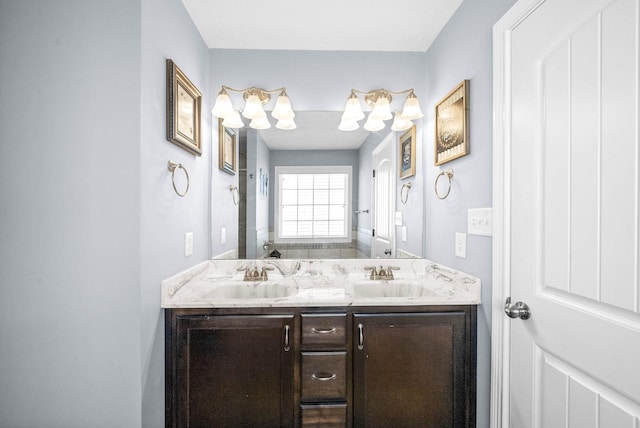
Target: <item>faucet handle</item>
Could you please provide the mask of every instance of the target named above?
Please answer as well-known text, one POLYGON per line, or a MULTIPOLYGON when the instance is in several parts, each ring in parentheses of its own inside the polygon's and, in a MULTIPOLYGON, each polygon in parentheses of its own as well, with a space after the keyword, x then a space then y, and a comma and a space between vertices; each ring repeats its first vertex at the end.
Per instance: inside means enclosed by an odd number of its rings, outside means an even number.
POLYGON ((376 270, 375 266, 365 266, 364 269, 367 270, 371 270, 370 278, 371 280, 375 280, 379 278, 378 277, 379 273, 376 270))
POLYGON ((267 271, 271 271, 275 269, 274 268, 269 266, 263 266, 260 273, 260 279, 264 281, 268 280, 268 278, 267 271))
POLYGON ((393 270, 400 270, 400 267, 394 266, 388 266, 386 272, 388 280, 389 279, 394 279, 393 270))

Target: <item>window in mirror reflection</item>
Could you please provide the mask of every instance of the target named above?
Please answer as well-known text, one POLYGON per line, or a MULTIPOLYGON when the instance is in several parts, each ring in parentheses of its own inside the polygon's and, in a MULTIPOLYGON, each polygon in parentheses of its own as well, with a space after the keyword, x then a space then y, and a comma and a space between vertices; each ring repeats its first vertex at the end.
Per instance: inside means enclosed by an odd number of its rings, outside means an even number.
POLYGON ((276 180, 277 185, 275 189, 275 242, 351 242, 351 230, 352 170, 351 166, 320 166, 308 167, 283 166, 275 168, 276 180))

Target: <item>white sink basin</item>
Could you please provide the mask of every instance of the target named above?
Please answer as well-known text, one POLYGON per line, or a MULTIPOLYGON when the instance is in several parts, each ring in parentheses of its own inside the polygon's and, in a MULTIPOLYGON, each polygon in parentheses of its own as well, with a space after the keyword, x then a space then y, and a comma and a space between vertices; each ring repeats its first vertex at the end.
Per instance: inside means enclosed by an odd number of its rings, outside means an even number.
POLYGON ((298 289, 294 282, 272 282, 268 281, 250 282, 240 281, 236 283, 215 285, 210 291, 206 293, 205 298, 210 299, 267 299, 288 297, 297 293, 298 289))
POLYGON ((382 298, 419 297, 436 296, 436 294, 418 282, 417 281, 395 280, 383 281, 369 280, 367 281, 359 281, 348 286, 352 295, 364 298, 382 298))

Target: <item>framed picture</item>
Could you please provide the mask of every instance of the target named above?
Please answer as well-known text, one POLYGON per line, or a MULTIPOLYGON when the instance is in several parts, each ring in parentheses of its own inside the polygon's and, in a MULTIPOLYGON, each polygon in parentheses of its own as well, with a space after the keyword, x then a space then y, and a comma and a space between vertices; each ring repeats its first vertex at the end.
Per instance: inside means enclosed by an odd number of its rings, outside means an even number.
POLYGON ((469 138, 468 105, 469 81, 464 80, 438 103, 435 105, 435 148, 434 165, 440 165, 465 155, 469 153, 469 138))
POLYGON ((167 79, 167 140, 198 156, 202 153, 200 132, 201 126, 201 110, 202 96, 200 92, 171 59, 166 59, 167 79))
POLYGON ((416 128, 414 124, 410 129, 400 136, 399 141, 399 178, 404 179, 415 175, 416 167, 416 128))
POLYGON ((236 163, 236 135, 235 131, 222 125, 223 119, 218 119, 219 125, 219 168, 224 171, 234 176, 237 168, 236 163))

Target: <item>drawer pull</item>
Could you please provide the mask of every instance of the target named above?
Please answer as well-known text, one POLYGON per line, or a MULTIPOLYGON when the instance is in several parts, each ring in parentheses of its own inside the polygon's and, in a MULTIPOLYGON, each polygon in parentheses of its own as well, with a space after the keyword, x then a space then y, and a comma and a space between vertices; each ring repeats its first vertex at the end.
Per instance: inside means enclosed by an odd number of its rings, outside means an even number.
POLYGON ((316 374, 315 373, 311 375, 312 380, 324 381, 328 381, 333 380, 337 378, 337 374, 330 374, 326 373, 316 374))
POLYGON ((360 351, 361 350, 364 348, 364 341, 363 324, 358 324, 358 343, 357 347, 360 351))
POLYGON ((323 334, 329 334, 336 333, 337 329, 335 327, 331 328, 318 328, 314 327, 311 329, 312 333, 323 334))
POLYGON ((284 351, 286 352, 290 351, 290 338, 289 340, 290 327, 289 325, 285 325, 284 330, 284 351))

